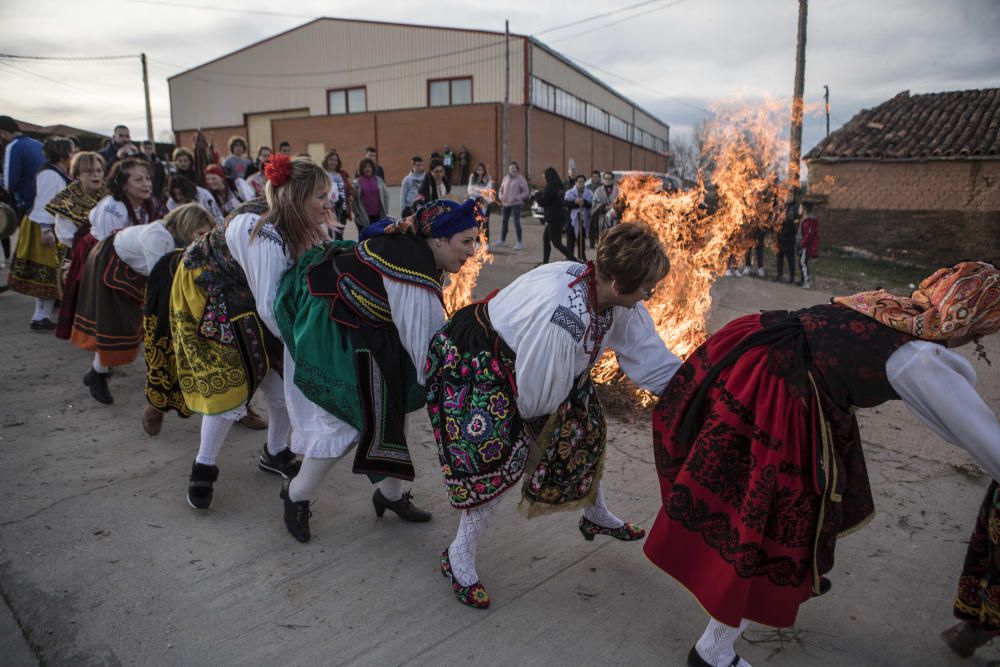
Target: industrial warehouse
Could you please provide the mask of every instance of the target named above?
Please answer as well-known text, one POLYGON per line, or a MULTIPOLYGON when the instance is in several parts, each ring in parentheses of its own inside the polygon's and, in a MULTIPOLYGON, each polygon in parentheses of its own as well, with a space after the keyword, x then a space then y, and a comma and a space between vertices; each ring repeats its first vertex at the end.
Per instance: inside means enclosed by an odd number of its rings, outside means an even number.
POLYGON ((318 158, 335 147, 351 167, 369 145, 376 148, 389 184, 398 184, 409 169, 409 158, 416 152, 425 157, 447 145, 457 152, 465 147, 474 163, 483 161, 491 173, 502 173, 505 97, 507 101, 510 159, 518 161, 529 178, 538 178, 549 165, 561 172, 573 165, 580 174, 592 169, 665 171, 669 144, 669 126, 536 39, 524 35, 355 20, 320 18, 169 78, 172 126, 178 146, 189 146, 196 131, 212 134, 220 147, 232 135, 248 136, 250 152, 288 142, 293 150, 318 158))

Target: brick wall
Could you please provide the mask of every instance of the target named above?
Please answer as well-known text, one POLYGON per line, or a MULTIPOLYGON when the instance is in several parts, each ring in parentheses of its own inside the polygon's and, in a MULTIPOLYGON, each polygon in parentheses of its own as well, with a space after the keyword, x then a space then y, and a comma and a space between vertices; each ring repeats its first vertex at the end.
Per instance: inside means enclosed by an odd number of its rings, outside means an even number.
POLYGON ((987 212, 948 210, 929 211, 836 209, 820 206, 815 213, 820 222, 821 247, 857 248, 884 258, 932 267, 949 265, 962 260, 1000 261, 1000 211, 987 212))
MULTIPOLYGON (((202 129, 202 133, 211 138, 221 159, 225 159, 228 154, 228 149, 227 145, 230 138, 235 135, 240 136, 246 139, 247 135, 247 131, 245 127, 241 126, 229 126, 231 127, 208 128, 202 129)), ((175 132, 175 142, 177 147, 185 147, 193 150, 194 142, 195 130, 175 132)))
MULTIPOLYGON (((347 170, 352 174, 367 145, 376 146, 389 185, 398 185, 409 170, 409 158, 417 153, 427 161, 432 151, 442 151, 446 142, 457 154, 464 143, 470 153, 473 167, 479 161, 485 162, 489 172, 496 180, 505 170, 502 160, 502 104, 475 104, 457 107, 440 107, 332 116, 319 116, 275 119, 270 122, 275 150, 282 141, 290 142, 293 153, 306 152, 309 144, 322 144, 326 150, 337 148, 347 170)), ((570 157, 574 160, 578 173, 589 174, 592 169, 665 171, 665 157, 553 114, 535 109, 530 111, 531 159, 526 159, 526 115, 524 106, 510 105, 510 158, 519 162, 525 175, 536 185, 541 184, 543 170, 551 165, 564 175, 570 157)), ((247 135, 244 127, 203 129, 207 133, 214 131, 217 148, 222 156, 226 154, 225 143, 232 134, 247 135)), ((194 131, 176 132, 179 145, 191 146, 194 131)))
POLYGON ((950 160, 919 162, 871 162, 809 163, 809 192, 828 194, 828 205, 835 209, 893 210, 1000 211, 1000 160, 950 160))

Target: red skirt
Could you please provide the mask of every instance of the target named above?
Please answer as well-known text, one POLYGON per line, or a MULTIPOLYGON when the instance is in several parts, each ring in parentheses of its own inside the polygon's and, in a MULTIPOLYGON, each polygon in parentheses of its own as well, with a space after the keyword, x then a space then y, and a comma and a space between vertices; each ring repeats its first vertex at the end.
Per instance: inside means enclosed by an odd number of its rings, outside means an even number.
POLYGON ((873 511, 856 422, 849 413, 833 428, 829 427, 827 398, 813 385, 808 394, 792 395, 785 380, 770 370, 768 346, 750 347, 712 381, 702 403, 696 434, 685 445, 677 437, 688 409, 712 367, 748 335, 761 331, 760 315, 749 315, 733 321, 713 336, 686 361, 666 389, 653 414, 654 448, 663 504, 643 548, 648 558, 686 587, 713 618, 734 627, 743 619, 777 627, 793 626, 799 606, 821 588, 820 575, 832 568, 836 535, 861 524, 873 511))
POLYGON ((70 340, 76 310, 78 296, 84 268, 89 253, 99 243, 90 232, 90 224, 80 228, 74 237, 69 268, 66 273, 64 282, 59 315, 55 335, 58 339, 70 340))

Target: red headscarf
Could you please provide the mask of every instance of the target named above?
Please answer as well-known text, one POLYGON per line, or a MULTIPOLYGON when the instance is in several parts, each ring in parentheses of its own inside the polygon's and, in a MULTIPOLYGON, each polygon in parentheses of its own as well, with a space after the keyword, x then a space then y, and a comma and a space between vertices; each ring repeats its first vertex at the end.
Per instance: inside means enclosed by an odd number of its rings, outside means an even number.
POLYGON ((839 303, 895 329, 925 340, 938 341, 958 338, 970 335, 977 338, 1000 331, 1000 270, 990 264, 982 262, 962 262, 953 267, 940 269, 922 281, 909 298, 896 296, 881 290, 834 298, 834 303, 839 303))

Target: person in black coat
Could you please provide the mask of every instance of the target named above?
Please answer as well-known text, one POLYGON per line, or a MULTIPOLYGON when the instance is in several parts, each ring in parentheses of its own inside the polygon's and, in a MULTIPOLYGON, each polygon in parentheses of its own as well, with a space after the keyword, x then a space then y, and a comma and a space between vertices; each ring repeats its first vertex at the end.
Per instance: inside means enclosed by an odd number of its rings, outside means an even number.
POLYGON ((577 261, 570 249, 562 244, 562 233, 566 223, 567 215, 564 199, 564 189, 558 173, 553 167, 549 167, 544 170, 545 185, 543 189, 534 193, 531 197, 543 208, 545 228, 543 234, 543 262, 548 264, 553 246, 570 261, 577 261))
POLYGON ((429 169, 420 187, 417 201, 423 205, 437 199, 443 199, 445 195, 449 194, 451 190, 451 186, 446 174, 445 167, 440 159, 431 159, 429 169))
POLYGON ((782 214, 782 223, 776 239, 778 247, 777 262, 777 274, 773 281, 778 282, 782 280, 783 272, 783 264, 787 263, 789 271, 789 283, 794 283, 796 271, 795 266, 797 222, 797 206, 793 198, 786 206, 782 214))

